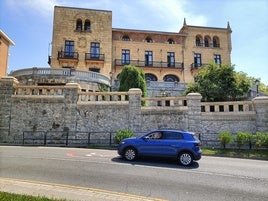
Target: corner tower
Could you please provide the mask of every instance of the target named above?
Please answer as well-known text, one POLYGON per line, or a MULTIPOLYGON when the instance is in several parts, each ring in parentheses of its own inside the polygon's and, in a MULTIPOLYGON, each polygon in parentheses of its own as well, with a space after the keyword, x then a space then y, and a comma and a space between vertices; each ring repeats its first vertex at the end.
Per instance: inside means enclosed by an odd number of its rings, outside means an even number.
POLYGON ((51 68, 68 68, 81 70, 98 72, 108 76, 111 70, 112 60, 112 12, 108 11, 88 9, 55 6, 54 11, 53 31, 52 42, 52 52, 49 61, 51 68))

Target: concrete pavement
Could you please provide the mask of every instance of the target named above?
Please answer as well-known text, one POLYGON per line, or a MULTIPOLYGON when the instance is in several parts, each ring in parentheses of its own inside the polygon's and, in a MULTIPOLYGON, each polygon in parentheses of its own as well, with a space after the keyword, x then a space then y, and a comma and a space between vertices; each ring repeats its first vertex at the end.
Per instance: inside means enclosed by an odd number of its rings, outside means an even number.
POLYGON ((165 200, 157 198, 148 197, 129 194, 92 188, 77 186, 68 185, 43 182, 29 180, 25 180, 6 178, 0 178, 0 191, 14 193, 19 194, 23 194, 37 196, 44 196, 50 198, 64 199, 68 200, 79 201, 165 201, 165 200))

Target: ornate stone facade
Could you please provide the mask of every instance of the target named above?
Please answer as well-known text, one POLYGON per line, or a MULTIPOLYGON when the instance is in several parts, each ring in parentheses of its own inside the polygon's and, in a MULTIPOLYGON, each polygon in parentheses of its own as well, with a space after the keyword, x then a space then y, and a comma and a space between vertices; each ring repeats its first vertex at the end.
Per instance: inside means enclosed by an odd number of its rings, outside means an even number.
POLYGON ((95 71, 110 77, 115 81, 125 65, 130 64, 134 65, 143 69, 146 75, 146 79, 151 81, 166 82, 176 82, 187 83, 193 81, 194 76, 198 71, 199 67, 210 62, 223 63, 231 63, 231 29, 228 22, 227 28, 204 27, 188 25, 185 19, 182 27, 179 32, 167 32, 143 30, 123 29, 112 28, 112 12, 108 11, 87 9, 63 7, 56 6, 54 12, 53 36, 52 45, 52 52, 50 64, 52 68, 57 68, 66 67, 83 70, 95 71))

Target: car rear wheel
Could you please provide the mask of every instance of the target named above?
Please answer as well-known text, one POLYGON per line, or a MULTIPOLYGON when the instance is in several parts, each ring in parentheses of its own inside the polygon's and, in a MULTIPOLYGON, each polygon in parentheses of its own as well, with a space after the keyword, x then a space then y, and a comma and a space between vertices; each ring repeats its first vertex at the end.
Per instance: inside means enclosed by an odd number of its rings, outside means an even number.
POLYGON ((192 164, 193 160, 192 154, 191 154, 188 152, 183 152, 179 154, 179 160, 180 164, 185 165, 183 166, 188 166, 192 164))
POLYGON ((125 160, 126 159, 130 161, 132 161, 136 159, 137 157, 137 152, 135 148, 131 147, 128 148, 127 147, 124 153, 125 160))

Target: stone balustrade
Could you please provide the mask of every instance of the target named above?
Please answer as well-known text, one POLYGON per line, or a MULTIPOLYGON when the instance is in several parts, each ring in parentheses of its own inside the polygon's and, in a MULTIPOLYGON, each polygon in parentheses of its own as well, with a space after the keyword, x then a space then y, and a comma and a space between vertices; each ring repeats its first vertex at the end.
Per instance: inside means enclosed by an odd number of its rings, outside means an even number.
POLYGON ((14 91, 14 95, 17 96, 53 96, 60 96, 64 95, 64 89, 67 87, 63 86, 17 86, 14 91))
POLYGON ((59 77, 71 80, 81 81, 85 81, 86 80, 90 82, 95 82, 110 85, 110 78, 100 73, 95 72, 91 71, 86 71, 69 68, 39 68, 33 67, 35 68, 29 68, 17 70, 11 73, 11 76, 17 77, 28 76, 48 77, 55 76, 59 78, 59 77))
POLYGON ((106 102, 115 101, 120 102, 129 100, 128 99, 128 92, 79 92, 78 95, 78 102, 82 103, 91 102, 106 102))
POLYGON ((145 102, 145 106, 150 107, 174 107, 187 106, 187 98, 185 97, 155 97, 151 98, 147 97, 146 98, 142 98, 142 102, 143 101, 145 102))
POLYGON ((235 102, 201 102, 201 112, 207 113, 216 112, 225 112, 223 113, 230 112, 243 112, 254 111, 253 101, 237 101, 235 102))

